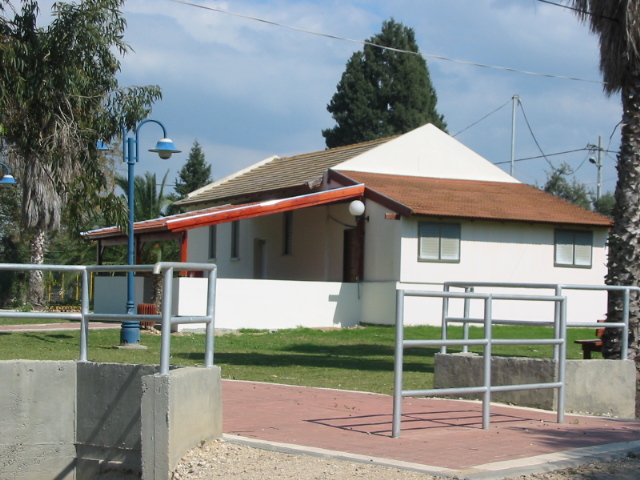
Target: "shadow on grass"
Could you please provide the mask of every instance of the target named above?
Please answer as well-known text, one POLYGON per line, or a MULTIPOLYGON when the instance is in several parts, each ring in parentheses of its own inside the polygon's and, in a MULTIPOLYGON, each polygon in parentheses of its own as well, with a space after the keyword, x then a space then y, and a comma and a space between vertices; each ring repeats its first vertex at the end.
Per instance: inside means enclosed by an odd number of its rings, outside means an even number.
POLYGON ((40 334, 32 332, 25 332, 23 336, 37 340, 51 343, 57 340, 71 339, 78 340, 72 335, 60 333, 52 334, 40 334))
MULTIPOLYGON (((308 354, 318 354, 348 356, 388 356, 393 358, 395 351, 393 346, 384 345, 364 344, 328 345, 321 345, 310 343, 296 344, 282 348, 281 351, 288 352, 294 352, 308 354)), ((417 356, 432 357, 440 350, 435 348, 425 348, 427 347, 415 348, 413 347, 404 349, 404 356, 417 356)))
MULTIPOLYGON (((393 372, 394 366, 393 357, 385 358, 363 358, 346 355, 321 354, 311 355, 281 354, 277 353, 269 354, 252 352, 240 353, 216 352, 214 358, 217 365, 251 366, 258 367, 287 367, 292 366, 365 371, 393 372)), ((434 373, 433 363, 408 361, 404 363, 404 372, 434 373)), ((173 356, 192 360, 204 361, 204 353, 174 353, 173 356)))

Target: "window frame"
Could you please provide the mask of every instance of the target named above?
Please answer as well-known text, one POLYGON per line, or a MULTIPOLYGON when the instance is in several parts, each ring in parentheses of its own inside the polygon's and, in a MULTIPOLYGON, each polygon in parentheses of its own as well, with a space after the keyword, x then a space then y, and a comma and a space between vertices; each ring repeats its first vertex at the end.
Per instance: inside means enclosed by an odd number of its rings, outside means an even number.
POLYGON ((233 260, 238 260, 240 257, 240 224, 239 219, 235 221, 231 222, 231 233, 230 258, 233 260))
POLYGON ((460 223, 450 222, 418 222, 418 262, 441 263, 460 263, 462 251, 462 227, 460 223), (423 252, 423 238, 431 238, 437 240, 437 249, 438 253, 437 258, 427 256, 428 252, 423 252), (456 241, 455 250, 456 258, 443 258, 443 238, 456 241), (423 229, 432 228, 437 229, 437 235, 428 236, 423 234, 423 229), (443 237, 443 227, 449 229, 449 233, 454 233, 455 235, 447 237, 443 237))
POLYGON ((208 256, 209 260, 215 260, 217 257, 217 225, 210 225, 208 232, 208 242, 209 240, 208 249, 208 256))
POLYGON ((579 230, 558 228, 554 230, 554 266, 562 268, 582 268, 589 269, 593 267, 593 231, 587 230, 579 230), (580 254, 577 251, 579 247, 584 247, 589 245, 589 256, 588 263, 578 263, 580 254), (558 260, 561 255, 560 247, 563 245, 571 247, 571 262, 558 260), (562 235, 573 237, 570 242, 565 239, 565 243, 561 243, 562 239, 558 239, 562 235), (581 243, 578 242, 580 236, 584 241, 581 243))
POLYGON ((288 211, 283 213, 283 234, 282 255, 289 256, 293 255, 293 211, 288 211))

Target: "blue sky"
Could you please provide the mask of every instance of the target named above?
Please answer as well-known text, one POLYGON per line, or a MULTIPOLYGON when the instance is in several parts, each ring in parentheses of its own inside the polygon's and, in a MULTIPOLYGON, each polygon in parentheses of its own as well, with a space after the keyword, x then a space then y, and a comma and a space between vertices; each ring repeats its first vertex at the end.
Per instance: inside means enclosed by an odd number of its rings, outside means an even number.
MULTIPOLYGON (((247 0, 225 1, 191 0, 195 4, 345 38, 365 40, 379 32, 383 21, 392 18, 414 29, 421 52, 425 55, 438 96, 438 111, 444 115, 450 134, 457 134, 504 104, 500 110, 456 137, 459 141, 494 163, 507 162, 500 166, 508 172, 511 153, 512 96, 518 94, 539 148, 530 132, 520 107, 516 112, 515 159, 540 156, 543 151, 554 166, 567 161, 576 171, 576 177, 595 190, 597 169, 588 162, 589 151, 552 155, 596 144, 601 135, 605 149, 616 151, 619 146, 620 96, 607 97, 601 90, 597 39, 569 10, 534 0, 308 0, 247 0), (552 75, 577 77, 591 82, 542 77, 436 59, 429 55, 552 75)), ((128 25, 125 38, 134 51, 122 59, 121 85, 160 84, 164 99, 156 104, 151 117, 165 123, 171 138, 184 152, 164 163, 150 154, 143 155, 135 172, 156 171, 161 177, 169 167, 171 184, 196 138, 202 146, 216 180, 271 155, 285 156, 325 149, 321 130, 334 124, 326 109, 350 55, 363 47, 356 43, 326 38, 166 0, 129 0, 123 9, 128 25)), ((516 162, 515 177, 524 183, 543 184, 551 167, 544 158, 516 162)), ((615 153, 603 157, 603 192, 615 188, 615 153)), ((141 150, 153 147, 161 132, 150 123, 141 130, 141 150)), ((39 2, 44 13, 52 1, 39 2)))

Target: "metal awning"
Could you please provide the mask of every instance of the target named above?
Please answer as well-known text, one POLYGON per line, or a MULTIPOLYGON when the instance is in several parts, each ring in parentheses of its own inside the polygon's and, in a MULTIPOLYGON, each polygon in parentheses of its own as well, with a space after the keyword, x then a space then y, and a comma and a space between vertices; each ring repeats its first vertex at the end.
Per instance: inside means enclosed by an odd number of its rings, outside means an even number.
MULTIPOLYGON (((341 202, 360 197, 364 194, 365 188, 364 184, 351 186, 280 199, 234 205, 226 205, 155 219, 138 222, 134 223, 134 235, 145 241, 162 240, 180 238, 181 233, 194 228, 199 228, 229 222, 327 204, 341 202)), ((82 233, 87 240, 99 241, 104 245, 110 245, 126 243, 127 236, 120 227, 108 227, 82 233)))

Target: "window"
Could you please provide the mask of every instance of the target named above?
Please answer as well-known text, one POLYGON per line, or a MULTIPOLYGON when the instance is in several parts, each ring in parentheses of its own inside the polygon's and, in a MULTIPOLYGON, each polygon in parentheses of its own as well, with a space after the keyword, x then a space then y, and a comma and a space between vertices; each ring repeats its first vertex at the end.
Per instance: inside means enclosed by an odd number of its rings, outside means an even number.
POLYGON ((231 259, 235 259, 239 258, 240 239, 239 238, 240 234, 239 227, 239 221, 235 221, 231 223, 231 259))
POLYGON ((216 255, 217 245, 217 225, 209 226, 209 240, 208 255, 209 259, 214 259, 218 256, 216 255))
POLYGON ((292 255, 293 220, 293 211, 289 211, 284 213, 283 220, 283 255, 292 255))
POLYGON ((440 223, 419 223, 419 261, 444 262, 460 262, 460 248, 461 228, 460 224, 440 223))
POLYGON ((564 266, 590 268, 592 265, 592 255, 593 233, 589 231, 555 230, 555 266, 564 266))

